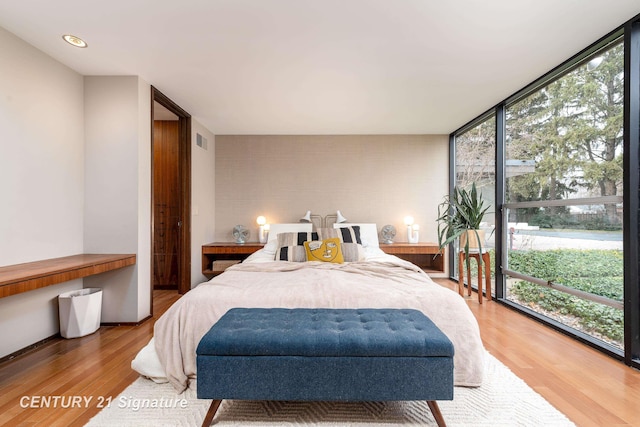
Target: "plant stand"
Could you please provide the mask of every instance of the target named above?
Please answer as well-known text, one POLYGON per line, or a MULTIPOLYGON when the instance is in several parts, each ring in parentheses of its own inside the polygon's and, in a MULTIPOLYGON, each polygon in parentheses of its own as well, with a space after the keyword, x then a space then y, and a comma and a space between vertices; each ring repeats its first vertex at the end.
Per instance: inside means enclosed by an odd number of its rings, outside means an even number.
MULTIPOLYGON (((469 252, 468 257, 471 258, 475 258, 478 266, 478 300, 481 305, 483 302, 483 283, 482 267, 480 263, 481 259, 484 266, 485 272, 484 276, 486 284, 486 296, 488 300, 492 300, 491 287, 490 254, 486 251, 482 253, 476 252, 469 252)), ((464 296, 464 266, 466 263, 465 251, 459 251, 458 256, 459 277, 458 284, 458 288, 460 296, 464 296)), ((469 267, 467 270, 467 275, 468 295, 471 296, 471 272, 469 267)))

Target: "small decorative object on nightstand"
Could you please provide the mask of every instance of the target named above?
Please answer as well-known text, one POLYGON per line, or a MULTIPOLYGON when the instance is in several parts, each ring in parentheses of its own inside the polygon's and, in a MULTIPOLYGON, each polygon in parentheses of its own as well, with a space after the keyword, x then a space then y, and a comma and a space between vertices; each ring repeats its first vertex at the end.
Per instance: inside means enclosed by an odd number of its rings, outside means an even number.
POLYGON ((381 236, 383 240, 383 243, 387 244, 391 244, 396 235, 396 230, 394 226, 392 225, 386 225, 382 227, 381 232, 381 236))
POLYGON ((412 216, 408 216, 403 220, 407 226, 407 237, 408 243, 418 243, 419 239, 419 225, 414 223, 414 219, 412 216))
POLYGON ((256 221, 259 226, 259 242, 264 244, 267 240, 267 238, 269 227, 267 223, 266 225, 266 218, 263 216, 258 216, 256 221))
POLYGON ((233 236, 235 240, 235 242, 239 244, 243 244, 248 240, 249 236, 249 230, 245 227, 242 225, 236 225, 233 229, 233 236))

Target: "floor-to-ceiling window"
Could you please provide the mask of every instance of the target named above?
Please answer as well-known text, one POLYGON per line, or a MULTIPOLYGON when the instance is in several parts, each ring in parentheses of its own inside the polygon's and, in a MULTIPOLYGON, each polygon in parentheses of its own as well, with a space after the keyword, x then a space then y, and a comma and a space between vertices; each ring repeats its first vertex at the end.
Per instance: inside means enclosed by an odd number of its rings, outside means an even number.
POLYGON ((613 355, 623 357, 628 364, 640 367, 640 247, 639 241, 640 181, 640 15, 625 24, 451 135, 453 160, 451 183, 465 188, 473 182, 482 187, 495 189, 495 196, 490 198, 496 215, 485 223, 495 226, 494 268, 497 300, 522 311, 613 355))
MULTIPOLYGON (((495 245, 495 144, 495 116, 491 114, 486 117, 482 117, 477 123, 473 123, 455 137, 455 186, 469 190, 474 183, 477 189, 482 195, 484 200, 490 207, 484 217, 482 227, 487 238, 485 247, 490 253, 492 261, 490 268, 494 269, 495 245)), ((458 257, 452 257, 454 277, 458 278, 458 257)), ((477 277, 477 269, 472 268, 472 276, 477 277)), ((458 252, 457 246, 454 253, 458 252)))
POLYGON ((521 163, 524 167, 516 174, 506 174, 505 196, 506 242, 505 248, 506 298, 527 308, 612 346, 622 349, 624 332, 623 317, 623 119, 624 59, 622 41, 617 41, 614 45, 592 54, 579 65, 546 85, 506 108, 506 165, 521 163))

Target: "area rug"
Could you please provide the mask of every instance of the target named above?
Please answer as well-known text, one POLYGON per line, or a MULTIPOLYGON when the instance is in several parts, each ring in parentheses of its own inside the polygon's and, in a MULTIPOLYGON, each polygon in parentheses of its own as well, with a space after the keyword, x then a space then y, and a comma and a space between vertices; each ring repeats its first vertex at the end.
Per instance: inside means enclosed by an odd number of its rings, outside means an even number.
MULTIPOLYGON (((319 402, 238 401, 224 399, 214 419, 214 425, 222 427, 235 426, 358 426, 436 426, 426 402, 365 402, 361 403, 319 402)), ((448 427, 463 426, 532 426, 574 426, 571 422, 499 361, 486 353, 486 376, 482 387, 476 388, 455 387, 454 400, 437 402, 448 427)), ((107 426, 201 426, 211 400, 197 400, 195 390, 189 390, 178 396, 169 384, 156 384, 144 378, 139 378, 121 394, 112 400, 111 405, 92 418, 87 425, 92 427, 107 426)))

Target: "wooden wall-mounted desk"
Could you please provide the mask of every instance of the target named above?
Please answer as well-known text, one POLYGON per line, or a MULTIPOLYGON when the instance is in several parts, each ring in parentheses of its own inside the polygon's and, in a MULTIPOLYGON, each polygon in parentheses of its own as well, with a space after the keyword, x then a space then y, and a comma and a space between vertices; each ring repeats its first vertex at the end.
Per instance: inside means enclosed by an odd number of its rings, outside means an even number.
POLYGON ((79 254, 70 256, 0 267, 0 298, 18 294, 68 281, 101 273, 136 264, 136 254, 79 254))

